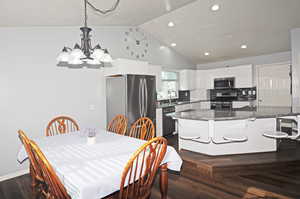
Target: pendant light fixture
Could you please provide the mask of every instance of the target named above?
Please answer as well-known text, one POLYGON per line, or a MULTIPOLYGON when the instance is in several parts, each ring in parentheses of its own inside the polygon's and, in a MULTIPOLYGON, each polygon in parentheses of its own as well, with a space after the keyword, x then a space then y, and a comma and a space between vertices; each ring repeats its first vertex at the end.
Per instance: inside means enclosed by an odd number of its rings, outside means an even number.
POLYGON ((88 0, 84 0, 84 27, 81 27, 80 29, 82 33, 81 41, 81 45, 75 44, 73 49, 68 47, 64 47, 60 53, 57 58, 57 66, 63 66, 71 68, 80 68, 84 67, 91 68, 97 68, 104 67, 104 63, 112 63, 112 58, 107 49, 103 49, 98 43, 95 47, 92 47, 91 41, 91 37, 90 32, 93 30, 87 26, 87 4, 94 10, 102 14, 106 14, 115 10, 119 4, 120 0, 116 0, 115 4, 113 5, 111 9, 105 10, 101 10, 92 5, 88 0))

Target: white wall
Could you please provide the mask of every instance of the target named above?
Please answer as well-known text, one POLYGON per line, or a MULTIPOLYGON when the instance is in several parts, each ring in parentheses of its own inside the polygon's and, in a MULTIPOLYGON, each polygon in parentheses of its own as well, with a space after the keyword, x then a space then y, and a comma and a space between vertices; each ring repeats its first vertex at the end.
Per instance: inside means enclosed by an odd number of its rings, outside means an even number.
POLYGON ((296 109, 296 107, 300 107, 300 86, 299 82, 300 78, 300 28, 299 28, 291 31, 291 37, 292 55, 292 66, 293 92, 293 108, 296 109))
MULTIPOLYGON (((102 70, 88 69, 72 69, 56 67, 55 57, 64 45, 70 46, 79 41, 79 31, 77 27, 48 27, 46 28, 40 27, 24 28, 0 28, 1 47, 0 48, 0 97, 1 101, 0 106, 0 130, 1 134, 0 145, 0 176, 26 168, 25 165, 20 166, 17 162, 17 153, 21 145, 17 136, 17 129, 23 129, 27 133, 29 137, 35 137, 44 136, 44 131, 47 124, 54 116, 62 114, 69 115, 75 118, 81 126, 90 126, 105 127, 106 122, 105 97, 105 81, 102 70), (96 110, 89 110, 89 105, 94 105, 96 110)), ((120 48, 123 37, 121 36, 125 28, 96 28, 94 41, 98 41, 104 47, 109 49, 113 57, 126 57, 126 53, 120 48)), ((150 51, 150 62, 164 65, 169 67, 176 66, 183 66, 188 63, 175 53, 170 51, 169 54, 164 54, 158 53, 159 45, 158 41, 153 41, 150 51)))
MULTIPOLYGON (((108 49, 114 58, 127 58, 132 59, 136 58, 130 55, 130 51, 125 50, 127 43, 124 41, 125 37, 125 31, 128 31, 129 27, 99 27, 93 28, 94 30, 92 33, 94 39, 91 41, 99 42, 101 46, 108 49)), ((156 65, 161 65, 165 68, 177 69, 186 68, 191 68, 195 69, 196 65, 192 63, 184 57, 172 49, 167 47, 161 50, 160 48, 162 44, 151 35, 147 35, 149 43, 149 51, 148 56, 143 59, 139 60, 147 61, 151 64, 156 65)), ((74 42, 79 41, 79 32, 78 27, 71 27, 65 28, 67 32, 71 31, 76 33, 76 38, 72 40, 66 39, 64 43, 60 43, 59 47, 64 44, 69 46, 74 45, 74 42)))
POLYGON ((197 69, 201 70, 203 69, 207 69, 218 68, 228 66, 234 66, 245 65, 249 64, 256 65, 268 64, 277 63, 287 62, 291 61, 291 53, 289 50, 288 52, 284 52, 271 54, 258 56, 248 57, 238 59, 234 59, 225 61, 208 63, 204 64, 199 64, 197 65, 197 69))

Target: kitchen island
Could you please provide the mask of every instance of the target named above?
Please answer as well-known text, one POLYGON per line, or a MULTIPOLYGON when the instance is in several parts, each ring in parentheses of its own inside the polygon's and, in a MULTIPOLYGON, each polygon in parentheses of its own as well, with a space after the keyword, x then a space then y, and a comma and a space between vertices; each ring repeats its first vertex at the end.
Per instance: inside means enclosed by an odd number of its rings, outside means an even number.
POLYGON ((282 118, 298 120, 300 113, 298 112, 293 112, 290 107, 284 107, 280 108, 272 107, 258 107, 260 108, 241 110, 191 110, 179 112, 169 115, 177 120, 178 131, 179 135, 179 148, 210 155, 217 155, 240 154, 248 153, 271 152, 277 150, 277 140, 275 139, 263 136, 264 133, 276 131, 277 127, 277 118, 282 118))

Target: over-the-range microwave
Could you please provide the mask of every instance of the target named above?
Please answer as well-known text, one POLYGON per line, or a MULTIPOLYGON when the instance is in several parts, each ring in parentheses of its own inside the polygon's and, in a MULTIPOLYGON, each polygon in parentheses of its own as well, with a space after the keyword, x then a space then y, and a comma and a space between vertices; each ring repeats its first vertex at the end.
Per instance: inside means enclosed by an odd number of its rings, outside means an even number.
POLYGON ((231 88, 235 88, 235 78, 233 77, 229 77, 227 78, 215 78, 214 81, 214 89, 222 89, 231 88))

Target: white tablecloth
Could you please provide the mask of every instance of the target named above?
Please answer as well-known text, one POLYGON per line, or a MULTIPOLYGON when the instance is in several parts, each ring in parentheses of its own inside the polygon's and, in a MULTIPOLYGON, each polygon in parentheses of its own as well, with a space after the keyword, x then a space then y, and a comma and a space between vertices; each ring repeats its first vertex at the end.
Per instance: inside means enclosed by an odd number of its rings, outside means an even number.
MULTIPOLYGON (((120 186, 122 170, 131 156, 145 141, 115 134, 102 130, 98 130, 96 138, 96 144, 90 145, 87 144, 87 137, 79 132, 75 132, 68 134, 59 135, 37 139, 33 139, 39 146, 46 157, 53 167, 72 199, 99 199, 119 190, 120 186)), ((168 163, 168 169, 180 171, 182 160, 173 147, 168 146, 166 155, 162 163, 168 163)), ((22 146, 18 154, 18 161, 22 162, 27 159, 27 154, 22 146)))

